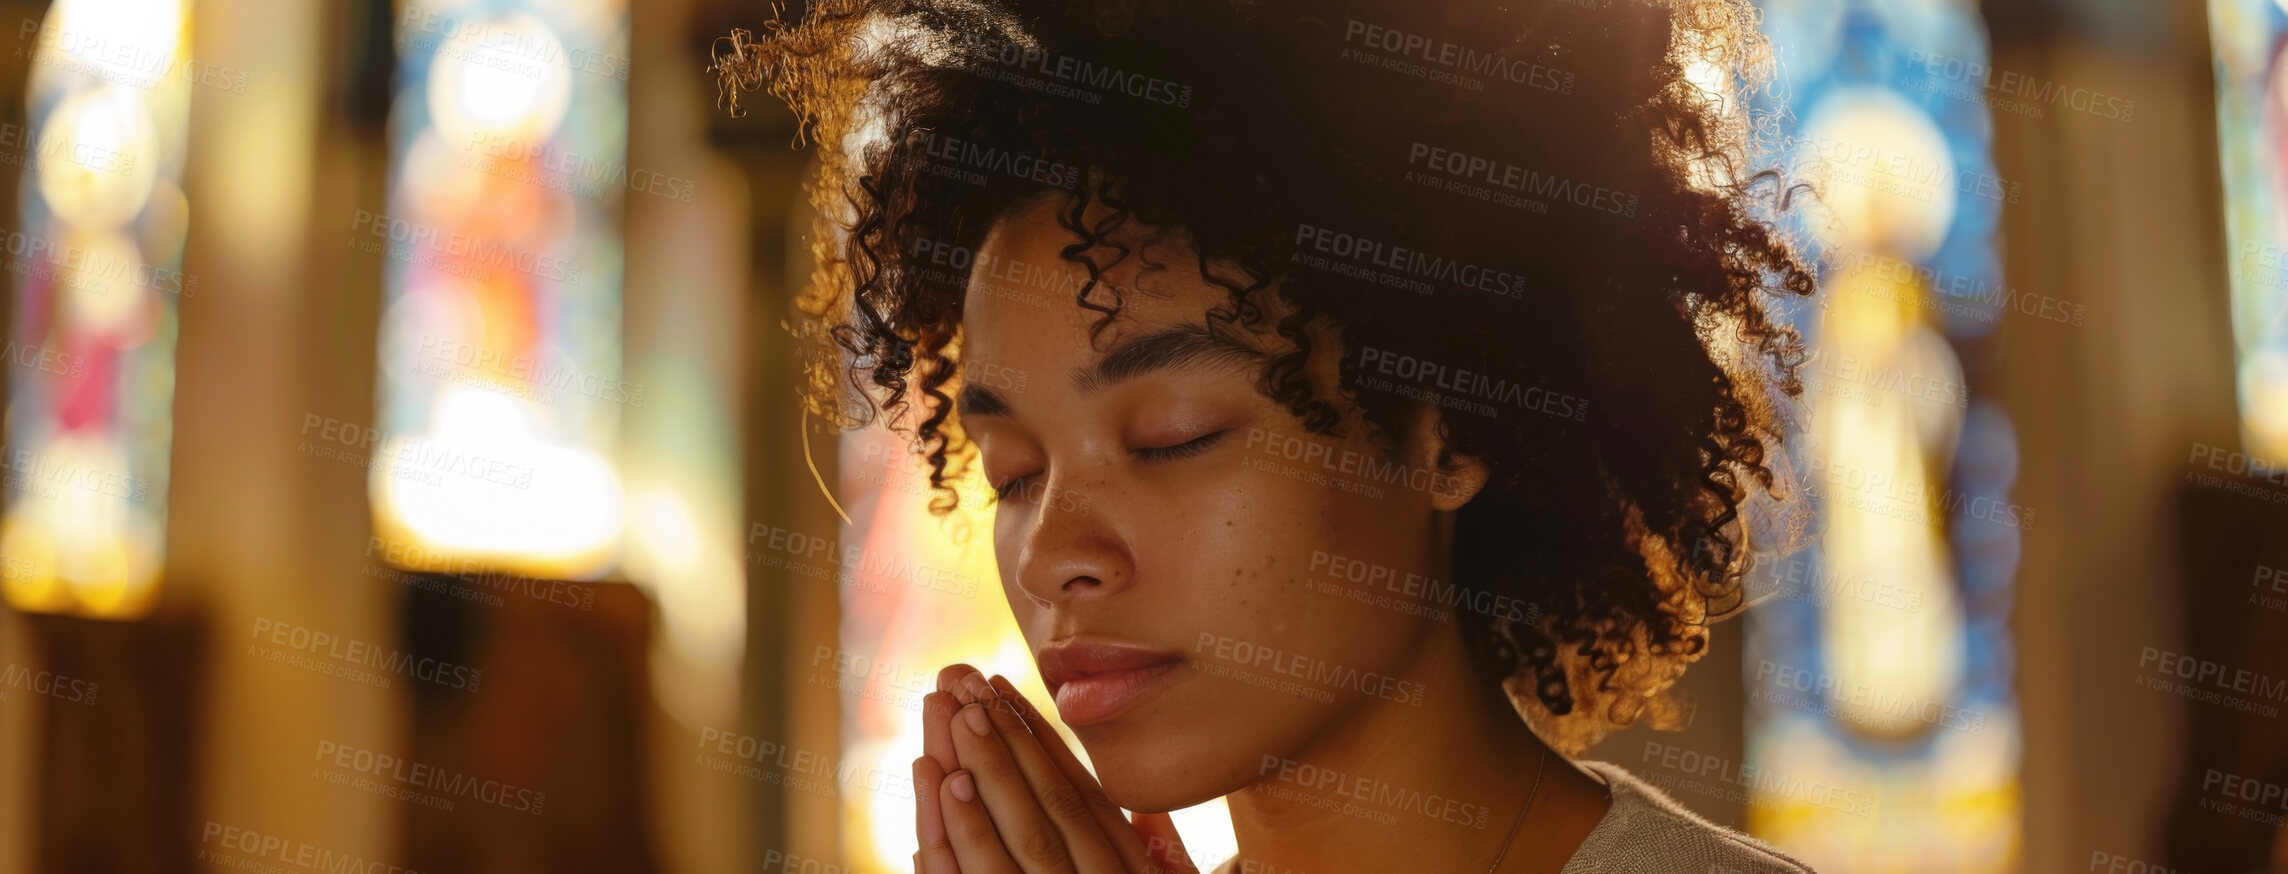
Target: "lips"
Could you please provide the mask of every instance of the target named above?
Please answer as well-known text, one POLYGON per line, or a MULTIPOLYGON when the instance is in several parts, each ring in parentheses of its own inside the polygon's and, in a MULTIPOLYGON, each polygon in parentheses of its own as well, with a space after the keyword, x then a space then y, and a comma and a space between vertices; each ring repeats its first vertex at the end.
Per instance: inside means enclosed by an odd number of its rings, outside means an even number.
POLYGON ((1179 653, 1112 639, 1076 637, 1049 644, 1040 650, 1036 659, 1063 723, 1075 728, 1110 721, 1154 688, 1184 660, 1179 653))

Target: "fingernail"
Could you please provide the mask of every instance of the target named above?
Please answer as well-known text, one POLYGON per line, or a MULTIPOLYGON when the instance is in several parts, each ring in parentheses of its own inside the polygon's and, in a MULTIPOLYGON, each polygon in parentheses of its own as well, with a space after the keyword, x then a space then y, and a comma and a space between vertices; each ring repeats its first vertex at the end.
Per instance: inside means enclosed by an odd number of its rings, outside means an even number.
POLYGON ((985 712, 983 706, 977 705, 972 705, 964 709, 964 718, 973 733, 981 737, 989 735, 991 731, 991 724, 989 716, 985 712))
POLYGON ((975 788, 970 774, 966 771, 959 771, 949 778, 950 789, 955 798, 963 802, 974 802, 976 798, 975 788))
POLYGON ((972 699, 976 701, 989 700, 993 695, 992 687, 985 679, 983 673, 979 672, 968 675, 964 678, 964 688, 969 692, 972 699))

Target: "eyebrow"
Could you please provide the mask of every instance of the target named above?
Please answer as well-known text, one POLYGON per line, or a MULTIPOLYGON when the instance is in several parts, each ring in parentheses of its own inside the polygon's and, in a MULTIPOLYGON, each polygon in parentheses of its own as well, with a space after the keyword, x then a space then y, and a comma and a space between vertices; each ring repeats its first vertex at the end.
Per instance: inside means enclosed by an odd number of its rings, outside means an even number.
MULTIPOLYGON (((1076 368, 1070 376, 1075 387, 1082 392, 1091 392, 1155 372, 1192 368, 1235 370, 1251 369, 1263 363, 1265 354, 1238 339, 1214 332, 1202 324, 1187 324, 1138 336, 1120 343, 1093 364, 1076 368)), ((1007 401, 991 389, 967 382, 956 398, 957 411, 964 416, 1006 416, 1011 412, 1007 401)))
POLYGON ((1092 366, 1076 368, 1072 375, 1073 385, 1082 392, 1089 392, 1147 374, 1166 370, 1196 368, 1233 369, 1251 368, 1263 362, 1263 354, 1239 340, 1213 331, 1201 324, 1187 324, 1139 336, 1118 345, 1092 366))

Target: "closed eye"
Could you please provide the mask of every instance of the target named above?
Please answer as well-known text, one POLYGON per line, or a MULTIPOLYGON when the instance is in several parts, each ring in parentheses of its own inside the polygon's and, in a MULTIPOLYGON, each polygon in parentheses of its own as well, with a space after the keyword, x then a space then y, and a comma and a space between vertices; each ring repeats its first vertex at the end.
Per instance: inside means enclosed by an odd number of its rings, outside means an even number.
POLYGON ((1193 457, 1204 452, 1216 444, 1230 432, 1227 430, 1212 432, 1182 443, 1169 446, 1141 448, 1134 450, 1135 456, 1148 461, 1162 461, 1193 457))
MULTIPOLYGON (((1203 453, 1214 446, 1230 433, 1228 429, 1209 433, 1185 442, 1168 446, 1139 448, 1131 451, 1139 458, 1148 461, 1167 461, 1193 457, 1203 453)), ((1029 489, 1029 483, 1034 479, 1034 475, 1012 477, 993 487, 996 501, 1005 501, 1014 498, 1029 489)))
POLYGON ((1026 486, 1028 482, 1032 477, 1029 475, 1013 477, 993 487, 996 502, 1008 500, 1026 486))

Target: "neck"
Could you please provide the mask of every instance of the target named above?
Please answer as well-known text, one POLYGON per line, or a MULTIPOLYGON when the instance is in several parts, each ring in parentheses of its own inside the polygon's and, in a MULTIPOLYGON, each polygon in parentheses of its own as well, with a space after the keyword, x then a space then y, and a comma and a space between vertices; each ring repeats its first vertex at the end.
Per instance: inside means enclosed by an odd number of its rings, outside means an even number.
POLYGON ((1421 706, 1370 698, 1354 701, 1323 732, 1290 759, 1268 764, 1260 780, 1228 797, 1243 874, 1311 874, 1348 870, 1484 871, 1502 850, 1522 809, 1528 812, 1500 868, 1501 872, 1557 871, 1605 812, 1603 788, 1534 736, 1494 683, 1475 670, 1456 624, 1445 624, 1432 634, 1404 678, 1426 688, 1421 706), (1536 768, 1543 769, 1536 792, 1536 768), (1529 792, 1538 796, 1527 809, 1529 792))

